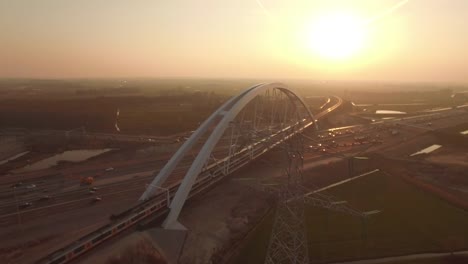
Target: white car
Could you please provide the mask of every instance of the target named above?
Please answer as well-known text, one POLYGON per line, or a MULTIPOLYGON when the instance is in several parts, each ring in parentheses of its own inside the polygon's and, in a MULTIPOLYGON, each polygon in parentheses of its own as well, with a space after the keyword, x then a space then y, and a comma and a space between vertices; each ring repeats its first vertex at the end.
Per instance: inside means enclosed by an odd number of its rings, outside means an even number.
POLYGON ((19 204, 19 209, 24 209, 29 207, 33 205, 31 202, 26 202, 24 203, 20 205, 19 204))
POLYGON ((102 201, 102 198, 101 197, 94 197, 92 200, 93 204, 94 203, 102 201))

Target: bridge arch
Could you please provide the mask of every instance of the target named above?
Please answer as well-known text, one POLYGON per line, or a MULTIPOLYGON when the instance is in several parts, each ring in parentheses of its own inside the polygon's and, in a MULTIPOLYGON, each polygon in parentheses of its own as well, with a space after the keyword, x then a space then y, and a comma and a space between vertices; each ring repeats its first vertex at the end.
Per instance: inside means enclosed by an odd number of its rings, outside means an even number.
MULTIPOLYGON (((286 135, 282 140, 298 132, 315 123, 315 119, 304 101, 300 96, 285 85, 281 83, 256 84, 236 96, 231 98, 215 111, 209 118, 205 120, 195 132, 188 138, 156 176, 140 198, 140 200, 146 200, 150 198, 162 185, 180 162, 199 141, 209 132, 211 132, 187 171, 178 189, 169 205, 169 214, 163 224, 163 227, 167 229, 176 229, 180 227, 177 221, 180 212, 198 176, 209 159, 212 151, 230 125, 242 110, 255 98, 263 93, 271 91, 280 91, 289 101, 298 115, 297 120, 293 125, 294 129, 289 126, 280 131, 286 135), (302 112, 305 116, 298 116, 302 112)), ((228 159, 232 156, 230 152, 228 159)), ((233 146, 229 144, 229 149, 233 146)), ((279 137, 283 137, 282 133, 279 137)))

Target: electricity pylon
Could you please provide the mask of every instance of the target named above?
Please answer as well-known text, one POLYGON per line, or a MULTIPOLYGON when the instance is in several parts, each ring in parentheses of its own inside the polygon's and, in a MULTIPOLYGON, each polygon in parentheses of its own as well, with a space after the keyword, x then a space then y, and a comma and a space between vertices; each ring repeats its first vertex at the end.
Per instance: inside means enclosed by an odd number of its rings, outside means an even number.
MULTIPOLYGON (((278 199, 273 228, 270 239, 265 260, 265 264, 275 264, 290 263, 294 264, 309 263, 309 259, 306 228, 305 221, 305 204, 323 208, 348 214, 361 218, 365 224, 368 216, 381 212, 378 210, 367 212, 361 212, 348 206, 347 201, 341 201, 330 195, 323 194, 321 190, 309 191, 303 186, 303 172, 304 136, 298 135, 283 143, 285 151, 287 163, 285 170, 287 181, 284 185, 277 189, 275 193, 278 199)), ((366 227, 364 223, 363 237, 364 237, 366 232, 366 227)), ((354 169, 350 166, 350 174, 353 174, 354 169)))
POLYGON ((265 260, 265 264, 294 264, 309 263, 309 259, 307 239, 304 212, 304 199, 300 198, 304 195, 302 184, 303 150, 302 136, 296 136, 284 143, 287 162, 285 173, 288 178, 288 182, 277 191, 278 205, 277 205, 273 228, 269 243, 265 260))

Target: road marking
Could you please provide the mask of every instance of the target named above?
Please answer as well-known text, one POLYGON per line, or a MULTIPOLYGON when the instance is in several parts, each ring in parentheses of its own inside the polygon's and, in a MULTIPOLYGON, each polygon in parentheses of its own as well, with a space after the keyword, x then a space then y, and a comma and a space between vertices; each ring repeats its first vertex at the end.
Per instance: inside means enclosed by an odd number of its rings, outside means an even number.
POLYGON ((307 196, 320 192, 337 186, 354 180, 380 171, 379 169, 375 169, 375 170, 367 172, 357 176, 338 182, 335 183, 319 189, 313 191, 306 194, 304 195, 307 196))
MULTIPOLYGON (((59 206, 73 203, 83 201, 91 201, 93 197, 91 196, 89 197, 65 202, 42 207, 31 209, 30 210, 17 212, 3 215, 0 216, 0 218, 4 218, 17 215, 45 209, 59 206)), ((99 195, 103 197, 121 193, 138 190, 143 190, 145 186, 139 186, 139 187, 111 193, 108 193, 99 195)))
POLYGON ((422 154, 428 154, 442 147, 442 145, 439 145, 435 144, 433 145, 432 145, 417 152, 410 155, 410 156, 414 156, 422 154))

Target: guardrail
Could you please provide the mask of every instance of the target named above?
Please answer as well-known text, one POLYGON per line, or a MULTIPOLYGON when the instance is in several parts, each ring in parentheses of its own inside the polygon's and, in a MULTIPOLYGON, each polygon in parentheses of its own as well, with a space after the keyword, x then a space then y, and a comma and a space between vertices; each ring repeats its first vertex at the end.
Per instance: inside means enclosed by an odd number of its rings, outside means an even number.
MULTIPOLYGON (((165 214, 168 210, 168 198, 172 199, 177 191, 179 182, 168 187, 169 195, 165 192, 160 192, 146 201, 121 213, 110 216, 110 222, 89 234, 84 236, 72 243, 38 260, 37 263, 60 264, 70 262, 108 240, 120 234, 131 227, 148 218, 165 214)), ((230 157, 216 161, 205 168, 200 174, 189 195, 188 199, 190 199, 206 190, 224 178, 253 160, 297 134, 313 124, 313 122, 309 122, 298 128, 294 127, 298 124, 286 128, 260 141, 250 145, 244 148, 230 157), (223 167, 218 165, 229 160, 223 167), (267 146, 263 143, 272 143, 267 146)), ((338 103, 317 115, 316 118, 322 118, 340 106, 342 102, 341 98, 336 97, 339 99, 338 103)))

